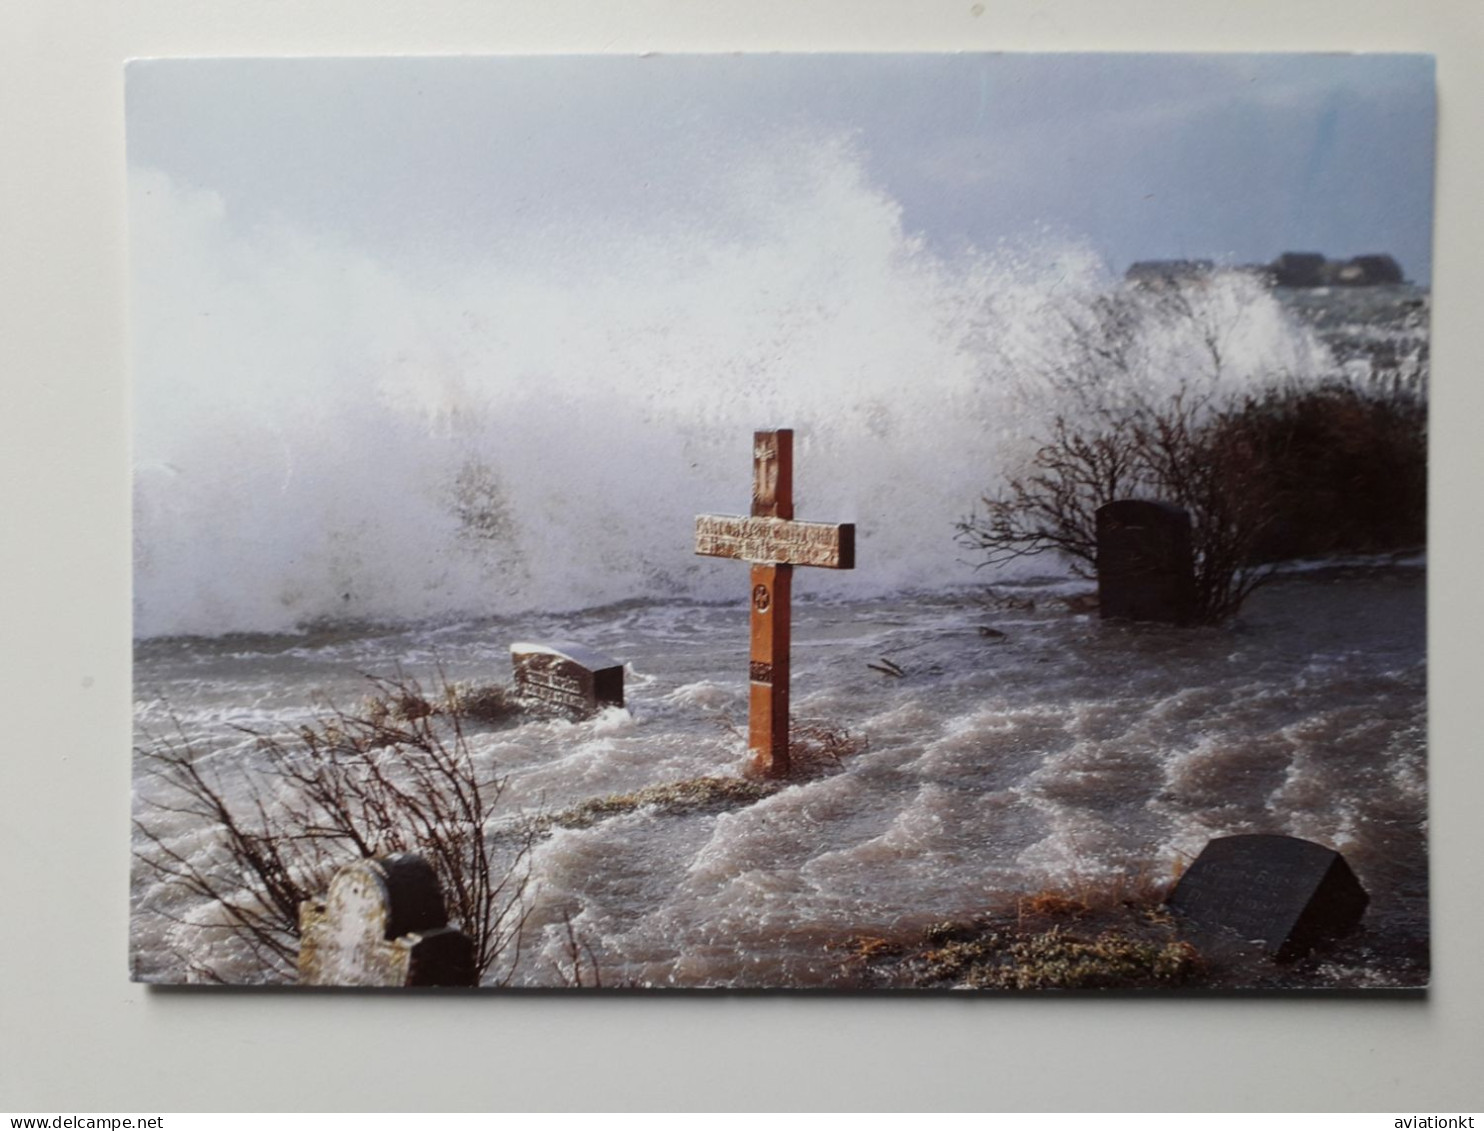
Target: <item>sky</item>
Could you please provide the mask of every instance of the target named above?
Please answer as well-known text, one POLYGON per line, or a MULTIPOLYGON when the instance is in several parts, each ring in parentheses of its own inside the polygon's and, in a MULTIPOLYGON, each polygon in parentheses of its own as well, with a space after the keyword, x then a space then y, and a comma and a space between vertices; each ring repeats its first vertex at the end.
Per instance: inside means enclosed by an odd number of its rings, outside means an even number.
POLYGON ((244 231, 286 229, 368 254, 414 276, 533 245, 593 244, 613 230, 686 229, 745 237, 758 198, 786 191, 788 178, 810 176, 805 153, 829 151, 853 162, 867 186, 899 209, 903 232, 947 252, 1052 236, 1084 242, 1116 273, 1138 259, 1207 258, 1227 263, 1267 262, 1286 250, 1317 251, 1335 258, 1390 252, 1416 282, 1430 281, 1435 108, 1432 59, 1415 55, 944 55, 764 55, 142 61, 129 66, 127 111, 130 167, 163 175, 177 190, 209 193, 226 221, 244 231))

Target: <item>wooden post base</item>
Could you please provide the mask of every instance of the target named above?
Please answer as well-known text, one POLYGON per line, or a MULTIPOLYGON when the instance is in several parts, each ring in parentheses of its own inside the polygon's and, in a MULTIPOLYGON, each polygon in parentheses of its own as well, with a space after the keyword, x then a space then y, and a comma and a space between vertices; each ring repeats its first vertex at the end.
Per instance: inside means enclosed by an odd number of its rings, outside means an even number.
POLYGON ((781 778, 789 773, 789 705, 790 617, 792 566, 754 564, 751 570, 749 741, 755 771, 764 777, 781 778))

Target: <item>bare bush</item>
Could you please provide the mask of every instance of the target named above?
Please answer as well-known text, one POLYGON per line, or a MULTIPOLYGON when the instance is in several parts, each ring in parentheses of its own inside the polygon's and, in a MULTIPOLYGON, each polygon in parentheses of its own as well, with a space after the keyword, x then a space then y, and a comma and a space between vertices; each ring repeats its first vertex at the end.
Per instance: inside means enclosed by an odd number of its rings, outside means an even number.
MULTIPOLYGON (((453 922, 471 937, 480 978, 502 984, 512 975, 526 918, 530 839, 491 838, 491 827, 504 791, 504 779, 475 765, 457 695, 448 686, 429 698, 414 680, 370 678, 374 692, 358 712, 325 705, 314 720, 290 736, 253 733, 253 763, 226 768, 184 736, 154 740, 138 751, 142 773, 164 786, 161 798, 141 800, 144 817, 134 822, 143 846, 135 853, 144 870, 214 909, 222 930, 254 959, 262 979, 292 980, 298 948, 298 905, 325 892, 335 871, 353 858, 414 851, 428 860, 437 875, 453 922), (209 851, 181 846, 165 829, 182 818, 215 840, 209 851)), ((209 959, 191 954, 187 959, 199 972, 220 980, 209 959)))
POLYGON ((797 780, 811 780, 839 772, 844 769, 844 759, 862 752, 868 747, 867 737, 853 733, 843 726, 820 720, 807 720, 794 724, 791 730, 789 747, 790 777, 797 780))
POLYGON ((1234 614, 1276 561, 1303 555, 1391 549, 1423 542, 1426 505, 1425 307, 1409 315, 1404 327, 1415 342, 1415 379, 1349 382, 1337 367, 1342 337, 1326 349, 1312 330, 1272 338, 1285 344, 1253 354, 1253 334, 1267 324, 1297 328, 1259 279, 1222 271, 1212 276, 1127 285, 1102 294, 1068 293, 1046 307, 1059 332, 1046 338, 1055 348, 1005 356, 1005 366, 1054 399, 1057 412, 1021 471, 984 497, 978 510, 956 525, 958 543, 979 553, 985 566, 1051 551, 1066 559, 1077 576, 1092 578, 1096 569, 1096 511, 1107 503, 1130 498, 1158 499, 1183 507, 1191 515, 1196 568, 1196 621, 1213 624, 1234 614), (1164 375, 1184 375, 1173 391, 1164 375))
POLYGON ((557 975, 563 986, 574 989, 603 989, 600 964, 591 944, 574 929, 570 913, 563 913, 562 922, 564 930, 563 949, 565 961, 557 960, 554 964, 557 975))
POLYGON ((1096 577, 1098 508, 1124 498, 1154 498, 1181 506, 1191 514, 1196 581, 1195 621, 1210 624, 1230 617, 1270 571, 1254 562, 1253 551, 1272 516, 1272 500, 1254 489, 1254 471, 1241 435, 1226 425, 1227 413, 1212 408, 1209 398, 1182 391, 1158 406, 1138 398, 1123 407, 1093 411, 1085 424, 1060 416, 1053 421, 1050 439, 1035 452, 1028 474, 1010 479, 999 493, 982 497, 982 509, 956 525, 959 544, 983 553, 981 565, 996 565, 1053 550, 1065 558, 1078 577, 1096 577))
POLYGON ((1333 381, 1305 389, 1274 389, 1244 399, 1241 412, 1226 415, 1227 443, 1239 446, 1250 460, 1256 491, 1271 502, 1271 516, 1253 553, 1261 561, 1349 552, 1373 552, 1422 546, 1426 539, 1427 447, 1427 405, 1420 395, 1374 383, 1364 385, 1333 381))
POLYGON ((983 497, 980 510, 956 525, 959 544, 983 554, 981 565, 996 565, 1053 550, 1067 560, 1076 576, 1094 578, 1097 558, 1096 513, 1101 506, 1125 498, 1152 498, 1180 505, 1191 515, 1196 577, 1196 622, 1217 623, 1235 614, 1252 590, 1270 577, 1274 561, 1306 555, 1418 546, 1426 535, 1426 409, 1416 397, 1371 394, 1338 381, 1305 388, 1270 388, 1222 400, 1184 390, 1159 403, 1133 397, 1118 407, 1086 407, 1077 420, 1058 415, 1025 474, 1010 478, 999 493, 983 497))

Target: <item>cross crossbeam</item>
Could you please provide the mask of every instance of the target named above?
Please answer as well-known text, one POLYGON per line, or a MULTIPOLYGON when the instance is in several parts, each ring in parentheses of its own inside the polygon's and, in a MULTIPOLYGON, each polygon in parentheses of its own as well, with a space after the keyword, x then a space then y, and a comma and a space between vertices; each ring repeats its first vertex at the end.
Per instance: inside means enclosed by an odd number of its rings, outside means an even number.
POLYGON ((756 769, 767 777, 785 777, 789 769, 789 707, 792 568, 797 565, 839 569, 854 569, 854 525, 802 522, 793 520, 793 430, 783 429, 755 432, 752 516, 697 516, 695 553, 751 562, 749 741, 756 769))
POLYGON ((717 516, 698 516, 696 530, 696 554, 732 558, 763 564, 790 564, 850 570, 854 565, 854 525, 804 522, 767 517, 717 516))

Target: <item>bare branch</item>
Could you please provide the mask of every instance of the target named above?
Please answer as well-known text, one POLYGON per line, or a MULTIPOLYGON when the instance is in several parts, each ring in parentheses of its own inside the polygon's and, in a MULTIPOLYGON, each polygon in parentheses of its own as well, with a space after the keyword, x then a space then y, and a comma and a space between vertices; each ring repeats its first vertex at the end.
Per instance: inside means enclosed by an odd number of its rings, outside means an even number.
POLYGON ((487 980, 508 981, 520 953, 520 935, 528 915, 531 838, 494 838, 489 832, 505 788, 503 778, 477 767, 456 693, 444 681, 440 696, 428 697, 415 680, 399 674, 396 678, 368 677, 373 692, 357 712, 322 703, 314 720, 288 735, 250 731, 252 759, 240 758, 226 781, 205 771, 208 759, 184 737, 151 743, 139 751, 145 774, 167 789, 167 796, 142 802, 148 817, 135 823, 143 846, 135 853, 148 872, 200 903, 214 906, 225 930, 259 963, 261 977, 291 978, 298 951, 298 906, 326 889, 335 869, 352 859, 408 850, 425 856, 438 876, 452 919, 474 942, 476 967, 487 980), (178 848, 163 830, 182 821, 213 831, 212 852, 178 848))

